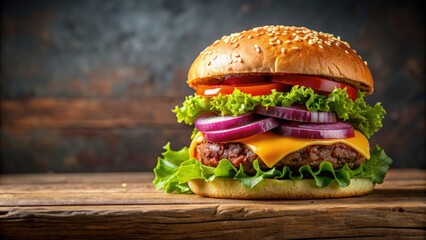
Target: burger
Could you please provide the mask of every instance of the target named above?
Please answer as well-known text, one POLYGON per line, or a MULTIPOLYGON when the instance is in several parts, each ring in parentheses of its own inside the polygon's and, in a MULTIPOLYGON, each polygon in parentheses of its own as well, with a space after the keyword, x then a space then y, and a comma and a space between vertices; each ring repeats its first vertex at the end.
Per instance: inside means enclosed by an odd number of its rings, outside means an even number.
POLYGON ((386 113, 381 104, 368 105, 363 97, 373 93, 374 82, 367 64, 348 43, 331 34, 314 31, 304 27, 282 26, 264 26, 224 36, 203 50, 190 66, 187 83, 196 93, 187 97, 181 106, 177 106, 173 109, 178 121, 194 126, 190 146, 174 151, 167 142, 154 170, 155 175, 154 184, 157 189, 172 193, 193 193, 207 197, 249 199, 299 199, 348 197, 365 195, 373 191, 375 184, 381 184, 392 161, 379 146, 370 148, 368 139, 382 127, 382 121, 386 113))

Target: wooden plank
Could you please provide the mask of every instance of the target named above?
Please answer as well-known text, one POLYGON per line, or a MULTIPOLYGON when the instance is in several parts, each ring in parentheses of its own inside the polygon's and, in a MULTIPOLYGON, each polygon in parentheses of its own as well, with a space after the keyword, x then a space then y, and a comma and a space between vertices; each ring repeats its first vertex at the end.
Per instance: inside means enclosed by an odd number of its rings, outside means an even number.
MULTIPOLYGON (((8 174, 0 175, 0 184, 3 188, 6 185, 32 185, 55 184, 62 184, 62 185, 79 183, 80 184, 119 183, 123 182, 134 183, 150 182, 154 177, 153 173, 135 172, 118 172, 116 173, 65 173, 57 174, 53 173, 45 174, 8 174)), ((426 181, 426 171, 419 169, 390 169, 383 184, 377 184, 375 188, 383 186, 391 189, 395 183, 389 184, 389 181, 409 180, 410 181, 426 181)))
POLYGON ((406 239, 412 238, 417 239, 426 237, 426 180, 426 171, 420 170, 391 169, 384 182, 373 193, 362 197, 337 199, 294 200, 268 201, 219 199, 207 198, 194 195, 168 194, 156 191, 151 182, 153 178, 153 173, 64 174, 18 175, 0 175, 0 237, 14 239, 28 238, 35 239, 80 238, 93 238, 112 239, 116 238, 159 239, 218 239, 237 239, 258 238, 265 239, 298 238, 356 238, 360 237, 373 238, 384 238, 402 236, 406 239))
POLYGON ((103 239, 124 238, 151 239, 194 239, 205 238, 210 239, 225 238, 240 239, 250 237, 265 239, 297 238, 380 237, 404 236, 404 238, 412 236, 420 238, 425 235, 425 205, 402 206, 397 209, 378 204, 374 207, 353 208, 328 205, 327 207, 306 209, 303 205, 289 206, 280 202, 271 206, 259 204, 242 204, 238 202, 234 204, 192 204, 188 209, 188 204, 181 205, 111 206, 97 206, 95 210, 86 206, 62 207, 27 207, 10 210, 0 209, 0 229, 4 237, 30 237, 34 239, 49 239, 61 237, 74 238, 88 237, 92 236, 103 239))
MULTIPOLYGON (((108 193, 111 198, 97 200, 93 203, 108 204, 108 202, 99 202, 115 198, 119 199, 122 193, 144 194, 144 200, 149 199, 164 199, 169 200, 169 194, 162 195, 154 190, 154 186, 151 184, 153 177, 142 177, 138 182, 120 181, 113 183, 102 182, 94 183, 70 183, 66 184, 58 183, 46 185, 46 184, 37 185, 31 184, 14 184, 2 185, 0 188, 0 194, 4 194, 0 198, 0 204, 11 206, 18 205, 18 201, 23 202, 19 205, 44 205, 48 204, 57 205, 61 205, 68 202, 63 198, 71 199, 75 202, 81 201, 87 204, 88 199, 92 198, 96 194, 108 193), (61 198, 57 199, 53 193, 61 194, 61 198), (44 200, 44 202, 38 202, 36 199, 44 200)), ((420 190, 426 191, 426 185, 424 181, 420 180, 412 180, 408 181, 402 181, 396 185, 394 181, 386 181, 386 184, 378 185, 375 190, 378 196, 388 197, 392 197, 392 200, 399 200, 409 196, 413 200, 417 200, 424 195, 420 190), (400 192, 404 192, 404 196, 398 196, 400 192)), ((355 201, 369 201, 369 196, 362 199, 358 199, 355 201)), ((131 202, 127 201, 126 203, 133 204, 139 204, 139 202, 131 202)), ((177 202, 181 195, 175 195, 177 202)), ((341 201, 351 201, 349 198, 341 201)))
MULTIPOLYGON (((100 190, 95 189, 90 191, 89 190, 73 191, 66 192, 62 191, 58 191, 26 193, 19 192, 1 193, 0 204, 2 206, 14 207, 27 206, 53 206, 86 205, 124 205, 175 204, 202 204, 207 202, 222 203, 228 203, 232 200, 203 198, 193 195, 187 195, 167 194, 159 192, 155 192, 152 187, 139 187, 137 186, 130 190, 126 188, 108 190, 104 189, 100 190)), ((358 204, 363 204, 363 207, 380 207, 384 205, 391 207, 403 207, 405 202, 410 206, 416 204, 425 204, 424 199, 426 196, 424 188, 422 193, 417 190, 384 190, 378 189, 369 195, 362 198, 347 198, 337 200, 333 199, 317 201, 311 200, 289 200, 285 203, 292 205, 298 205, 302 204, 311 205, 317 203, 313 208, 326 204, 331 204, 334 206, 338 206, 343 208, 358 204)), ((256 201, 260 204, 265 204, 272 205, 276 201, 256 201)), ((101 185, 97 187, 108 187, 108 185, 104 186, 101 185)))
POLYGON ((170 97, 154 96, 147 98, 134 98, 130 99, 120 98, 98 98, 92 99, 88 98, 72 99, 50 98, 33 98, 26 100, 5 100, 0 103, 0 109, 2 113, 2 128, 27 128, 32 129, 83 128, 104 128, 127 127, 162 125, 172 125, 176 124, 176 116, 171 111, 176 105, 180 105, 184 100, 184 96, 170 97))
MULTIPOLYGON (((32 206, 67 205, 71 204, 82 205, 137 204, 161 203, 168 204, 196 203, 201 204, 207 202, 223 203, 227 200, 202 198, 191 195, 164 194, 155 190, 152 181, 154 177, 152 173, 102 173, 98 174, 55 174, 33 175, 6 175, 0 178, 0 206, 32 206), (103 194, 108 194, 108 198, 104 198, 103 194)), ((398 203, 400 201, 409 201, 414 204, 422 201, 426 191, 425 171, 419 170, 408 170, 392 169, 386 178, 384 184, 378 185, 372 194, 359 198, 350 198, 324 201, 337 201, 332 204, 347 207, 347 205, 359 203, 368 204, 398 203), (405 179, 400 180, 402 175, 407 175, 405 179), (377 198, 381 201, 373 201, 377 198)), ((309 204, 313 201, 288 201, 288 203, 297 204, 303 203, 309 204)))

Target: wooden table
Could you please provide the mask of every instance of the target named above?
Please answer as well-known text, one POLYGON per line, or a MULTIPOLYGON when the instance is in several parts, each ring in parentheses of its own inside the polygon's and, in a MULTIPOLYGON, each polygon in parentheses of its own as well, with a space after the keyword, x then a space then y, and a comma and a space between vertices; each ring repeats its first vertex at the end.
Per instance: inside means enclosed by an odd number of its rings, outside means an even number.
POLYGON ((151 183, 154 176, 150 173, 57 174, 23 175, 6 175, 0 177, 0 239, 62 239, 66 238, 121 239, 135 238, 150 239, 263 239, 365 237, 373 238, 386 236, 406 239, 410 237, 421 239, 426 238, 426 170, 401 170, 393 169, 388 174, 383 185, 378 185, 373 193, 363 197, 322 200, 292 200, 268 201, 213 199, 190 195, 168 194, 156 191, 151 183))

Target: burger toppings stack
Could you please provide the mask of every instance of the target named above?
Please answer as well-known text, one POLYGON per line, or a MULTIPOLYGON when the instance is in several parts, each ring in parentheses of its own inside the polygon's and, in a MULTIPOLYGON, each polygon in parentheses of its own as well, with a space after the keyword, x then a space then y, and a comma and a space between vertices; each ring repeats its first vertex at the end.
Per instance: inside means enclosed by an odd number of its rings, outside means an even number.
POLYGON ((178 193, 195 193, 203 196, 224 198, 263 199, 281 198, 287 199, 326 198, 347 197, 365 195, 372 191, 376 182, 381 184, 392 161, 378 145, 370 149, 368 139, 381 128, 385 111, 379 102, 372 106, 365 102, 364 97, 373 93, 373 79, 366 63, 347 43, 331 34, 313 31, 303 27, 273 26, 264 26, 225 36, 203 50, 193 63, 189 71, 187 83, 195 90, 195 95, 186 97, 182 105, 174 108, 178 122, 195 125, 190 146, 177 151, 171 149, 167 143, 154 171, 155 175, 154 185, 159 190, 178 193))

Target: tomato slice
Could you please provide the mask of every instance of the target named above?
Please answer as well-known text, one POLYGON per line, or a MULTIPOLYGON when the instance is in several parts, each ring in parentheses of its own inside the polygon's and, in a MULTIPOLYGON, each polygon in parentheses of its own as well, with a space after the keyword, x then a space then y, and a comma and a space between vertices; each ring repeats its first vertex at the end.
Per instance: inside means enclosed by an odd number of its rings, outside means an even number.
POLYGON ((356 88, 346 84, 333 81, 319 77, 303 75, 292 74, 290 75, 286 75, 274 77, 271 82, 281 83, 291 85, 298 85, 312 88, 317 92, 323 94, 328 94, 333 91, 335 87, 342 89, 346 88, 349 96, 352 100, 357 100, 357 92, 356 88))
POLYGON ((219 94, 219 93, 224 94, 232 94, 235 88, 244 93, 250 94, 253 96, 266 95, 271 94, 272 90, 275 89, 278 91, 284 91, 285 87, 283 84, 277 83, 267 83, 263 84, 246 84, 224 85, 201 85, 197 86, 195 93, 202 96, 215 96, 219 94))

